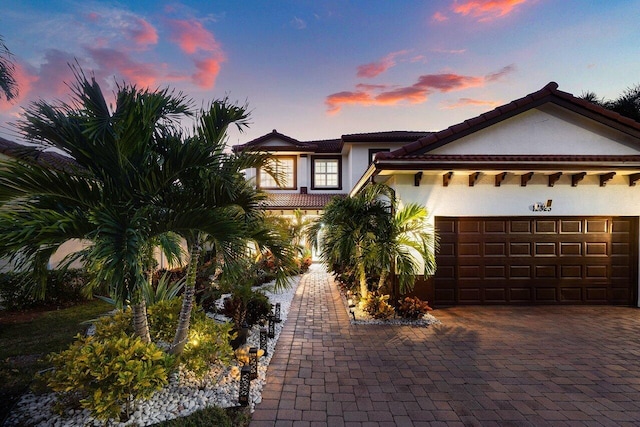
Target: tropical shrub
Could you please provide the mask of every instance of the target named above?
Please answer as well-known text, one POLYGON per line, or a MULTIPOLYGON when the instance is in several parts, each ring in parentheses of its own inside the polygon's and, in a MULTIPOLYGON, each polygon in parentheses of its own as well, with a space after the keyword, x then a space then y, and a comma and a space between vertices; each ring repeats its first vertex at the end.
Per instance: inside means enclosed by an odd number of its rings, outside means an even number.
POLYGON ((397 312, 401 317, 409 319, 417 319, 422 317, 428 312, 433 310, 428 304, 428 302, 422 300, 417 297, 405 297, 404 299, 399 301, 399 304, 397 308, 397 312))
POLYGON ((173 357, 166 354, 153 343, 145 343, 139 338, 121 334, 105 339, 98 339, 94 336, 85 337, 77 336, 75 341, 67 350, 49 355, 49 360, 55 369, 42 375, 50 388, 64 396, 70 394, 79 397, 79 402, 82 407, 88 409, 95 418, 105 420, 110 418, 127 419, 131 413, 136 400, 150 398, 153 393, 167 384, 168 375, 173 365, 173 357))
POLYGON ((199 376, 204 375, 210 368, 212 364, 221 363, 227 363, 231 361, 233 357, 233 352, 229 340, 229 335, 233 326, 229 323, 220 324, 208 318, 204 312, 200 311, 193 314, 190 326, 188 342, 179 358, 180 363, 187 369, 199 376))
POLYGON ((44 299, 37 297, 34 292, 39 286, 34 281, 30 273, 10 272, 0 274, 0 298, 4 307, 11 310, 20 310, 39 306, 62 305, 67 305, 87 300, 87 296, 84 295, 83 290, 89 279, 88 273, 81 269, 70 269, 66 270, 52 270, 47 272, 46 285, 47 292, 44 299))
POLYGON ((395 314, 395 310, 388 302, 390 295, 381 295, 374 292, 370 292, 364 300, 363 306, 363 310, 370 314, 373 317, 377 319, 387 319, 391 317, 395 314))

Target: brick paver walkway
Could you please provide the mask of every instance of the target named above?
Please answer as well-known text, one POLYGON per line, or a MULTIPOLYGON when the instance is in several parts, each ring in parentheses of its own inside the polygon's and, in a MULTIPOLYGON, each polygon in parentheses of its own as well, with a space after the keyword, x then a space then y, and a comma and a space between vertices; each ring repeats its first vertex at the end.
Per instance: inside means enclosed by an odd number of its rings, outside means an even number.
POLYGON ((459 307, 433 311, 443 324, 424 328, 392 326, 351 326, 338 292, 330 276, 317 268, 302 279, 267 374, 268 382, 263 392, 263 402, 256 406, 251 427, 278 426, 607 426, 640 425, 640 309, 620 307, 459 307))

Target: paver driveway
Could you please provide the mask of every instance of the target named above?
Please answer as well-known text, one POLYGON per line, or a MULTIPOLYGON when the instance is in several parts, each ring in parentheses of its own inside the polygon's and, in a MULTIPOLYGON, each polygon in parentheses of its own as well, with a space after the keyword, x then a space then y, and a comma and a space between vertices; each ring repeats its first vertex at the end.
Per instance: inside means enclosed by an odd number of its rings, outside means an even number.
POLYGON ((303 277, 268 371, 262 402, 256 408, 251 426, 463 426, 580 426, 640 425, 640 309, 621 307, 581 306, 547 307, 460 307, 436 310, 432 313, 442 321, 441 325, 424 328, 397 326, 350 325, 338 291, 329 275, 317 269, 303 277))

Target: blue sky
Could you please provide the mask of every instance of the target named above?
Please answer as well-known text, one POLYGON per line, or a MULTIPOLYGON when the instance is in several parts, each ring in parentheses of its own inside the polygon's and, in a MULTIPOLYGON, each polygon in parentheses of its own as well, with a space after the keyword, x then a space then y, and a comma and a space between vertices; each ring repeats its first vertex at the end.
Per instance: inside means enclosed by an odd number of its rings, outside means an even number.
POLYGON ((351 1, 120 1, 0 1, 0 33, 16 58, 21 93, 17 103, 0 102, 0 137, 18 139, 11 125, 31 99, 66 99, 68 91, 64 83, 73 79, 66 63, 77 60, 86 71, 93 72, 106 92, 112 91, 116 79, 154 88, 168 86, 188 94, 197 106, 226 95, 240 103, 249 102, 253 125, 242 135, 231 133, 230 144, 242 143, 275 129, 300 140, 336 138, 343 134, 389 130, 439 130, 536 90, 555 80, 562 90, 578 95, 590 90, 605 98, 614 98, 626 88, 640 83, 640 1, 529 0, 351 1))

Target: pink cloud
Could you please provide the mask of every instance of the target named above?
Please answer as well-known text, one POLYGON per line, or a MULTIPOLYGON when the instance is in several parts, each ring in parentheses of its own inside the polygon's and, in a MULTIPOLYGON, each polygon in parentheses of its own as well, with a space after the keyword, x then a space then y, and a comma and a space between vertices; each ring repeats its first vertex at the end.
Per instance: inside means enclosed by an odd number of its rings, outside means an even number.
POLYGON ((497 18, 505 16, 512 12, 516 6, 525 2, 528 0, 468 0, 458 3, 456 1, 452 7, 453 12, 465 16, 470 16, 476 18, 480 21, 488 21, 494 18, 497 18))
POLYGON ((35 93, 41 98, 54 96, 59 98, 68 93, 69 89, 65 82, 69 82, 73 81, 73 74, 70 68, 70 64, 75 64, 75 57, 69 53, 54 49, 46 50, 44 61, 40 66, 37 72, 38 79, 33 88, 35 93))
POLYGON ((221 50, 219 44, 215 39, 213 34, 204 28, 201 22, 192 18, 191 20, 169 20, 168 25, 171 32, 170 39, 178 45, 186 54, 194 54, 198 50, 209 52, 217 52, 221 50))
POLYGON ((10 102, 5 99, 4 96, 0 98, 0 111, 4 112, 11 110, 26 99, 32 90, 33 85, 37 82, 39 78, 36 74, 32 74, 25 66, 16 61, 13 76, 18 87, 18 96, 10 102))
POLYGON ((134 61, 130 55, 122 51, 110 48, 88 48, 87 50, 93 59, 99 66, 102 72, 107 75, 112 74, 119 74, 126 78, 129 82, 145 87, 152 87, 156 85, 161 76, 158 70, 158 65, 134 61))
POLYGON ((149 45, 157 44, 158 40, 158 35, 156 30, 150 23, 145 20, 141 18, 135 18, 132 24, 133 24, 132 28, 128 29, 129 36, 133 39, 138 46, 142 47, 146 47, 149 45))
POLYGON ((509 65, 496 72, 481 76, 469 76, 453 73, 430 74, 419 76, 416 82, 411 85, 390 88, 386 85, 374 85, 358 84, 355 91, 345 91, 329 95, 325 101, 328 114, 337 114, 343 105, 394 105, 404 102, 415 104, 426 102, 431 93, 437 92, 444 93, 482 86, 497 81, 515 70, 515 66, 509 65))
POLYGON ((374 102, 370 94, 362 91, 353 92, 345 91, 329 95, 324 102, 327 106, 327 112, 330 114, 335 114, 339 112, 342 105, 349 104, 369 105, 374 104, 374 102))
POLYGON ((448 20, 449 19, 447 16, 440 12, 436 12, 432 17, 432 20, 435 22, 443 22, 448 20))
POLYGON ((220 61, 216 58, 208 58, 201 61, 195 60, 195 65, 198 71, 194 73, 192 77, 195 84, 204 89, 209 89, 213 87, 218 74, 220 70, 220 61))
POLYGON ((407 53, 406 49, 399 51, 390 53, 380 60, 378 61, 358 66, 357 69, 357 77, 366 78, 371 78, 375 77, 384 72, 390 68, 396 65, 395 59, 396 57, 407 53))
POLYGON ((501 102, 484 100, 480 100, 468 98, 461 98, 457 101, 453 102, 449 102, 443 105, 443 108, 448 109, 454 109, 462 107, 471 106, 483 106, 496 107, 502 104, 501 102))

